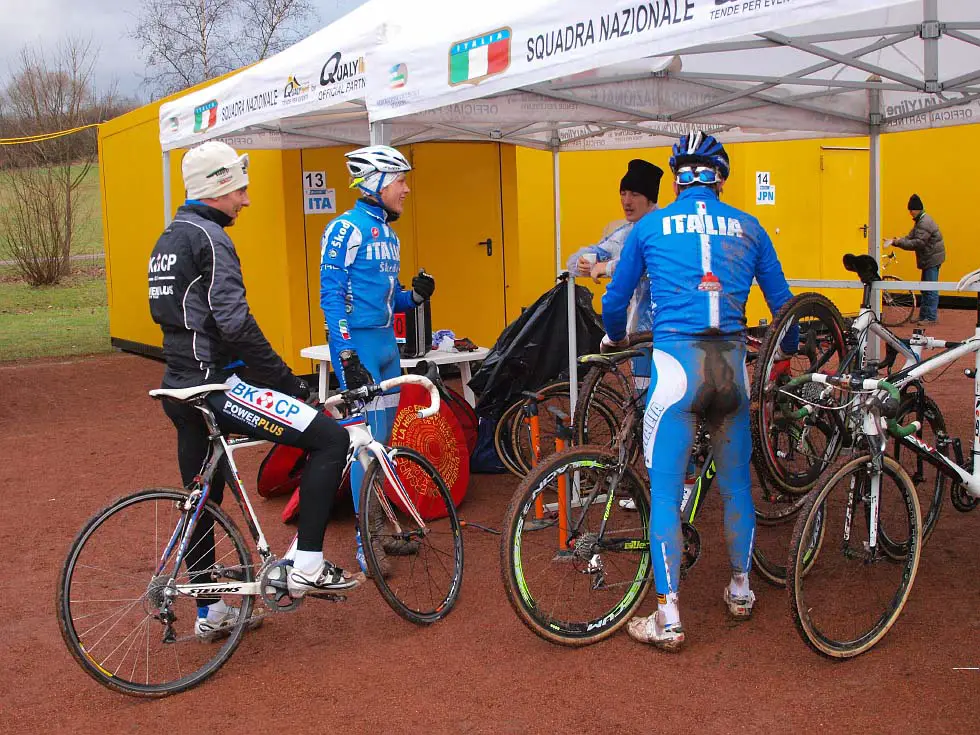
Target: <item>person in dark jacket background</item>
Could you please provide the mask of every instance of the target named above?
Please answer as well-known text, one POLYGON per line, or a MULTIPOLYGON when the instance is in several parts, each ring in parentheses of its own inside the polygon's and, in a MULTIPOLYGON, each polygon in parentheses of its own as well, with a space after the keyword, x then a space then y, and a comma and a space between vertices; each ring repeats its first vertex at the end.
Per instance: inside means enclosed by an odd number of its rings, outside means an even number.
MULTIPOLYGON (((935 282, 939 281, 939 268, 945 260, 945 249, 942 235, 934 219, 924 211, 923 202, 917 194, 913 194, 908 201, 908 209, 914 223, 908 237, 885 240, 885 245, 915 252, 917 268, 921 270, 921 280, 935 282)), ((920 296, 920 309, 917 323, 935 323, 938 318, 938 305, 939 295, 938 291, 923 291, 920 296)))
MULTIPOLYGON (((186 152, 181 166, 188 197, 153 248, 148 267, 150 313, 162 329, 165 364, 163 388, 182 388, 225 383, 229 389, 210 393, 206 400, 221 430, 311 450, 300 484, 300 513, 297 546, 287 581, 290 595, 297 598, 310 591, 348 589, 361 582, 323 558, 323 536, 346 460, 349 438, 343 426, 303 401, 310 396, 309 386, 290 369, 267 341, 249 308, 238 254, 225 228, 234 225, 242 209, 248 206, 248 154, 240 155, 224 142, 208 141, 186 152)), ((163 409, 177 429, 178 461, 184 486, 189 488, 211 454, 208 433, 201 411, 188 404, 164 400, 163 409)), ((214 640, 237 622, 238 610, 219 597, 199 599, 195 633, 204 640, 214 640)), ((210 580, 208 573, 194 574, 214 566, 213 520, 203 514, 192 536, 187 562, 194 582, 210 580)), ((225 480, 219 475, 211 485, 210 498, 220 504, 225 480)))

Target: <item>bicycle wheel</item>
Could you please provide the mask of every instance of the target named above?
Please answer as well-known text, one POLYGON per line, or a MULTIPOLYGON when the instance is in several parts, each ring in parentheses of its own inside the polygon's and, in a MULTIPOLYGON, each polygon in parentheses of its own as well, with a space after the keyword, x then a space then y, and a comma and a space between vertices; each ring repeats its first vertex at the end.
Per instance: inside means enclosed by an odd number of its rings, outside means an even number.
POLYGON ((530 426, 527 422, 523 409, 528 403, 528 399, 522 402, 515 421, 515 430, 512 434, 513 454, 524 476, 536 463, 555 452, 555 440, 558 434, 556 418, 548 408, 556 408, 567 416, 569 412, 569 382, 562 380, 549 383, 537 392, 541 399, 538 404, 539 442, 539 456, 535 459, 532 444, 530 426))
POLYGON ((850 658, 869 650, 887 633, 898 617, 908 597, 918 566, 921 548, 921 517, 915 489, 901 465, 890 457, 883 457, 879 497, 878 529, 887 528, 893 541, 902 545, 904 552, 899 559, 885 552, 880 543, 872 550, 870 546, 871 458, 862 455, 845 464, 819 489, 810 494, 794 529, 787 583, 794 622, 801 637, 815 651, 831 658, 850 658), (815 547, 803 540, 813 538, 816 523, 824 525, 822 543, 815 547))
MULTIPOLYGON (((916 488, 922 517, 922 545, 927 543, 938 520, 947 483, 946 477, 932 464, 924 459, 907 444, 900 440, 894 440, 893 456, 903 466, 916 488)), ((897 420, 903 426, 915 420, 920 421, 921 429, 915 435, 926 444, 935 448, 939 448, 939 438, 946 436, 945 420, 939 408, 933 400, 927 396, 922 396, 922 406, 920 411, 918 397, 914 395, 906 395, 901 403, 897 420)))
POLYGON ((631 466, 622 467, 622 476, 610 498, 609 485, 618 473, 616 455, 596 447, 575 447, 548 458, 527 476, 516 491, 506 513, 500 551, 502 580, 510 603, 520 620, 538 636, 557 644, 577 647, 595 643, 615 633, 629 618, 647 594, 653 580, 649 548, 649 496, 645 485, 631 466), (630 498, 636 503, 636 512, 623 510, 618 501, 630 498), (563 514, 559 499, 568 499, 563 514), (568 534, 560 533, 564 523, 568 534), (593 490, 597 495, 589 502, 593 490))
POLYGON ((360 498, 359 524, 368 569, 382 596, 395 612, 408 621, 421 625, 431 624, 444 618, 451 612, 459 597, 463 571, 463 545, 459 520, 446 483, 432 464, 418 452, 404 447, 393 447, 388 455, 394 462, 398 476, 418 493, 443 502, 445 512, 420 524, 411 509, 402 502, 387 479, 377 459, 373 459, 363 481, 360 498), (375 541, 381 546, 391 567, 391 574, 384 579, 375 553, 375 541), (373 529, 369 519, 381 517, 382 523, 373 529))
MULTIPOLYGON (((140 491, 114 502, 91 518, 76 536, 63 567, 57 591, 57 613, 62 636, 73 656, 90 676, 106 687, 125 694, 144 697, 159 697, 187 690, 216 672, 230 657, 239 644, 253 607, 253 596, 223 595, 225 602, 240 608, 238 622, 221 644, 202 644, 195 635, 196 599, 185 595, 172 596, 172 636, 167 636, 162 611, 168 588, 193 581, 185 568, 174 577, 172 561, 158 577, 156 571, 175 533, 187 520, 182 508, 188 493, 179 490, 153 489, 140 491)), ((214 523, 213 561, 196 576, 194 582, 253 582, 254 571, 249 550, 234 523, 219 507, 208 501, 197 520, 199 524, 214 523)), ((188 556, 204 556, 208 550, 199 543, 188 548, 188 556)))
MULTIPOLYGON (((913 316, 915 309, 915 294, 911 291, 882 291, 880 322, 887 327, 896 327, 908 322, 913 316)), ((894 282, 901 281, 899 277, 887 275, 881 280, 894 282)))
POLYGON ((516 401, 507 408, 497 421, 494 433, 494 447, 498 457, 507 470, 518 477, 524 475, 513 453, 513 433, 516 429, 516 422, 520 416, 521 401, 516 401))
MULTIPOLYGON (((836 307, 824 296, 814 293, 803 293, 790 300, 779 310, 761 343, 754 369, 751 398, 751 424, 753 439, 753 459, 759 472, 785 492, 800 495, 811 489, 839 452, 842 436, 833 411, 816 410, 804 419, 791 418, 783 407, 793 411, 803 404, 784 394, 792 378, 811 372, 836 373, 851 357, 845 354, 844 321, 836 307), (794 326, 800 331, 798 350, 787 360, 776 362, 777 350, 794 326)), ((795 394, 811 404, 819 398, 823 388, 818 384, 808 383, 794 389, 795 394)))
POLYGON ((753 568, 766 582, 779 587, 785 587, 787 573, 786 560, 796 517, 805 502, 806 496, 791 495, 779 491, 753 468, 752 475, 752 492, 755 511, 756 525, 753 549, 753 568))
MULTIPOLYGON (((622 425, 626 395, 634 395, 634 386, 624 385, 621 377, 612 369, 594 366, 586 375, 580 386, 573 422, 577 445, 612 446, 617 433, 622 425)), ((627 365, 625 378, 631 383, 631 374, 627 365)))

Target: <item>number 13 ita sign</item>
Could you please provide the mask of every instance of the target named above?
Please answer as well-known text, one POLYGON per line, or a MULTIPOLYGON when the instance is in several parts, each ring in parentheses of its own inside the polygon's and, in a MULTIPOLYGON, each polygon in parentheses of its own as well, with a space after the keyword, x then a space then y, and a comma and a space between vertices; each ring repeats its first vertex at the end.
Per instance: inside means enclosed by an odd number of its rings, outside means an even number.
POLYGON ((326 175, 324 171, 306 171, 303 176, 304 214, 327 214, 336 212, 336 200, 335 189, 326 187, 326 175))

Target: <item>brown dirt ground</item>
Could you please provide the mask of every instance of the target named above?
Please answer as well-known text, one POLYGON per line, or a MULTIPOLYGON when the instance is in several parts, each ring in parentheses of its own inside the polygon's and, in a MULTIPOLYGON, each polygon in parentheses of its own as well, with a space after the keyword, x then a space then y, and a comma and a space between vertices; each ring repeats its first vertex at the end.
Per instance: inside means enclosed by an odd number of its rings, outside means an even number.
MULTIPOLYGON (((860 658, 839 664, 816 656, 800 640, 791 621, 786 593, 756 580, 757 616, 746 625, 727 622, 720 597, 728 576, 718 499, 709 500, 700 525, 706 553, 683 586, 682 607, 689 643, 682 655, 670 656, 632 642, 625 633, 586 649, 565 649, 541 641, 521 625, 506 602, 499 575, 497 536, 466 530, 466 565, 461 600, 450 618, 425 630, 400 620, 369 585, 340 605, 311 600, 295 614, 276 616, 246 638, 229 663, 204 686, 161 701, 138 701, 103 689, 83 673, 64 647, 53 610, 57 577, 71 541, 84 520, 112 499, 136 488, 177 484, 174 431, 145 391, 158 385, 163 366, 132 355, 0 365, 0 480, 4 501, 0 530, 4 561, 0 565, 0 650, 2 654, 0 732, 123 732, 186 731, 449 733, 571 732, 814 732, 845 727, 857 732, 980 732, 980 671, 956 671, 954 667, 980 666, 979 514, 958 514, 947 501, 932 540, 925 548, 912 596, 900 620, 879 646, 860 658)), ((498 527, 516 482, 508 476, 475 476, 460 515, 469 520, 498 527)), ((954 435, 970 438, 972 386, 956 366, 930 387, 954 435)), ((353 566, 353 515, 343 502, 328 532, 327 549, 338 563, 353 566)), ((293 533, 277 519, 285 499, 263 501, 255 495, 260 519, 279 551, 293 533)), ((944 312, 936 336, 966 336, 974 326, 971 312, 944 312)), ((253 482, 262 451, 254 450, 242 463, 243 478, 253 482)), ((650 594, 643 612, 656 604, 650 594)))

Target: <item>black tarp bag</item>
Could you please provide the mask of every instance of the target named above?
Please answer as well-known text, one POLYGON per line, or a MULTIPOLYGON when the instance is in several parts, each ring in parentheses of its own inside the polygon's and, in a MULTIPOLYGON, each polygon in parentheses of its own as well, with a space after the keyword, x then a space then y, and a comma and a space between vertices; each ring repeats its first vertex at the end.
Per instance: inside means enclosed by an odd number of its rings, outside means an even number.
MULTIPOLYGON (((525 391, 535 391, 568 371, 567 275, 563 274, 554 288, 544 294, 503 330, 487 357, 469 382, 469 387, 480 396, 476 409, 477 415, 496 421, 506 408, 525 391)), ((598 352, 604 330, 601 320, 592 306, 592 292, 584 286, 575 285, 575 313, 578 356, 598 352)))

